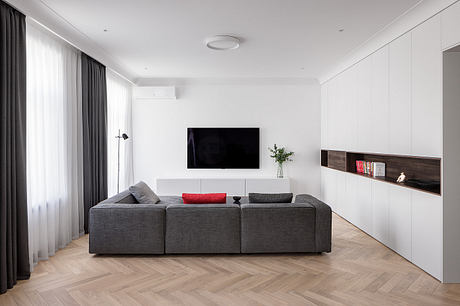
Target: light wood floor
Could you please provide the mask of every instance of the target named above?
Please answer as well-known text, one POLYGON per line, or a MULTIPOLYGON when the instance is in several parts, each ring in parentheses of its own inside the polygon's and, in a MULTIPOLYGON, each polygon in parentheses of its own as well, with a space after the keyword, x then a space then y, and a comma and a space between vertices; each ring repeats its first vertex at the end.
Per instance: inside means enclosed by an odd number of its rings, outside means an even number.
POLYGON ((334 216, 333 223, 333 253, 318 255, 274 255, 176 256, 96 256, 88 254, 88 236, 82 237, 60 251, 48 261, 40 262, 28 281, 22 281, 6 294, 0 296, 0 305, 164 305, 175 304, 198 305, 392 305, 460 305, 460 285, 444 285, 339 217, 334 216))

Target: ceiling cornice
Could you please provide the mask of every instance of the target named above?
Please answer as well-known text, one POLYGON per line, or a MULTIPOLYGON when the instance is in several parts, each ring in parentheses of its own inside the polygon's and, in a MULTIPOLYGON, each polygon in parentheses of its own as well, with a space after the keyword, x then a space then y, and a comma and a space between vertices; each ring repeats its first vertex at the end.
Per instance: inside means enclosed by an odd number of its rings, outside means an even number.
POLYGON ((49 7, 42 0, 4 0, 28 17, 33 19, 37 22, 50 30, 74 46, 103 64, 107 67, 131 82, 135 79, 135 76, 130 72, 128 68, 124 66, 108 52, 102 48, 90 38, 76 28, 69 22, 49 7))

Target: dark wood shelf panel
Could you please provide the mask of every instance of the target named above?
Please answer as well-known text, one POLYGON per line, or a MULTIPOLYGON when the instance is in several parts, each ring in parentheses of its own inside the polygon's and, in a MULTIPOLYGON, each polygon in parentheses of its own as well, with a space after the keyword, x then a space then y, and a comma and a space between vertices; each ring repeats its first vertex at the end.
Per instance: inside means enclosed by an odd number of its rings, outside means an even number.
POLYGON ((404 187, 439 195, 441 194, 441 158, 387 154, 352 152, 328 150, 321 150, 321 165, 333 169, 346 172, 376 180, 382 181, 404 187), (385 163, 386 167, 386 177, 374 177, 369 175, 356 172, 356 160, 360 160, 385 163), (404 172, 408 181, 404 183, 397 183, 396 181, 401 172, 404 172))

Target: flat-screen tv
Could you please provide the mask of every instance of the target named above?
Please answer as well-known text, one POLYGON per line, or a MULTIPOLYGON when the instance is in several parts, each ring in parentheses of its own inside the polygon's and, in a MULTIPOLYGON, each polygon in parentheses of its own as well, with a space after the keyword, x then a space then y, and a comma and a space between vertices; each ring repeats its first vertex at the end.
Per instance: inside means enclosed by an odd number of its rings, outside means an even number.
POLYGON ((259 169, 259 128, 187 128, 187 167, 190 169, 259 169))

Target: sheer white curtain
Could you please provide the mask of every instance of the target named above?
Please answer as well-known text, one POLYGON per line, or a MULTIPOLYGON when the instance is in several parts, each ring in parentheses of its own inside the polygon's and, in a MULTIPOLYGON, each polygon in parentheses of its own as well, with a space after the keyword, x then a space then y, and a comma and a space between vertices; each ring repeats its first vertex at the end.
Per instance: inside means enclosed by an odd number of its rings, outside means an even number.
POLYGON ((119 129, 121 134, 125 133, 130 137, 126 140, 120 139, 120 192, 126 189, 132 184, 133 178, 133 162, 132 129, 132 85, 113 72, 107 69, 107 113, 108 169, 108 195, 109 197, 117 193, 118 157, 118 141, 117 137, 119 129))
POLYGON ((72 240, 83 234, 82 150, 80 63, 80 52, 29 19, 27 26, 27 163, 30 261, 32 267, 39 261, 54 255, 55 251, 65 246, 72 240))

